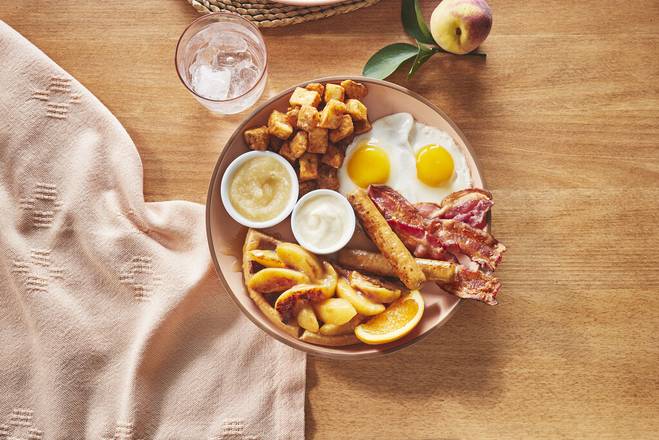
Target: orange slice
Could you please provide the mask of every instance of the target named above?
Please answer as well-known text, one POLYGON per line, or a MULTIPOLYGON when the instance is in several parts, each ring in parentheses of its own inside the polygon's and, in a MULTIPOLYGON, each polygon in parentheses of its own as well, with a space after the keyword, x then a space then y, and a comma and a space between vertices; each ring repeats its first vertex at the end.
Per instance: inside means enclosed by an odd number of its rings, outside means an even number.
POLYGON ((367 344, 383 344, 397 340, 405 336, 416 327, 422 317, 424 309, 424 304, 422 296, 418 290, 413 290, 408 294, 400 298, 394 302, 383 312, 355 328, 355 335, 358 339, 367 344))

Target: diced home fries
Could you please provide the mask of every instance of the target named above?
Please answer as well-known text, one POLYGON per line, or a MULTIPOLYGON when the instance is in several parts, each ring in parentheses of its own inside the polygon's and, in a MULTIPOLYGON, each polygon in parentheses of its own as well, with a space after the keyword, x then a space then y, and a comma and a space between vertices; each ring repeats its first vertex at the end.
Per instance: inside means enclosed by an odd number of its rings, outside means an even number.
POLYGON ((321 164, 319 168, 319 177, 318 182, 320 188, 329 189, 337 191, 339 187, 339 183, 337 169, 325 164, 321 164))
POLYGON ((245 142, 249 145, 251 149, 256 150, 262 151, 268 149, 270 135, 267 126, 263 126, 245 130, 243 135, 245 142))
POLYGON ((292 164, 294 164, 296 160, 299 156, 295 156, 290 147, 290 142, 286 141, 281 146, 278 152, 278 154, 282 156, 288 160, 292 164))
POLYGON ((323 128, 334 129, 338 128, 341 122, 341 118, 347 110, 344 103, 335 99, 330 99, 326 104, 321 113, 320 119, 319 126, 323 128))
POLYGON ((277 152, 280 150, 285 141, 273 136, 270 136, 270 139, 268 148, 270 151, 277 152))
POLYGON ((319 83, 310 83, 305 86, 306 90, 315 91, 320 95, 318 96, 323 96, 324 94, 325 87, 323 84, 319 83))
POLYGON ((346 102, 347 113, 351 116, 354 121, 367 121, 367 110, 364 104, 360 101, 356 99, 348 99, 346 102))
POLYGON ((245 142, 251 150, 268 150, 276 152, 288 160, 297 169, 300 186, 299 197, 310 191, 318 188, 338 190, 339 185, 337 171, 343 164, 346 146, 350 143, 355 135, 367 132, 371 129, 367 108, 361 100, 366 96, 368 91, 366 85, 350 80, 344 80, 340 84, 330 83, 310 83, 304 87, 297 87, 290 96, 288 109, 273 110, 269 117, 266 125, 246 129, 243 134, 245 142))
POLYGON ((340 168, 343 162, 344 156, 344 152, 333 144, 328 147, 328 148, 326 153, 321 157, 321 162, 331 167, 336 169, 340 168))
POLYGON ((293 132, 293 126, 289 122, 288 116, 284 113, 275 110, 271 114, 268 120, 268 130, 269 134, 277 137, 283 140, 285 140, 289 138, 293 132))
POLYGON ((293 154, 294 158, 298 158, 302 156, 306 152, 308 144, 308 134, 303 131, 298 131, 293 137, 290 143, 290 148, 293 154))
POLYGON ((345 89, 347 97, 361 100, 367 95, 368 91, 366 86, 360 83, 356 82, 352 80, 345 80, 341 82, 341 86, 345 89))
POLYGON ((299 196, 301 197, 307 193, 314 190, 318 189, 318 181, 316 180, 307 180, 309 181, 304 181, 300 182, 299 189, 299 196))
POLYGON ((299 181, 302 182, 317 179, 319 175, 318 172, 318 168, 319 162, 318 155, 310 153, 306 153, 300 157, 299 162, 299 181))
POLYGON ((328 136, 328 129, 317 127, 308 131, 308 137, 309 142, 307 151, 310 153, 323 154, 327 151, 329 143, 328 136))
POLYGON ((307 105, 303 105, 300 109, 298 113, 297 120, 297 128, 308 132, 314 128, 316 128, 320 119, 320 115, 317 108, 307 105))
POLYGON ((288 120, 292 127, 297 127, 297 121, 300 109, 300 107, 293 107, 289 108, 286 114, 287 114, 288 120))
POLYGON ((314 107, 318 107, 321 103, 321 99, 320 95, 317 91, 309 90, 303 88, 297 87, 293 93, 289 101, 289 103, 292 107, 297 106, 309 105, 314 107))
POLYGON ((354 121, 354 134, 356 135, 360 134, 365 133, 371 130, 372 127, 370 121, 366 120, 362 121, 354 121))
POLYGON ((354 127, 352 118, 349 114, 345 114, 341 116, 339 126, 334 130, 330 130, 329 134, 329 138, 331 142, 336 143, 350 136, 354 133, 354 127))
POLYGON ((342 86, 334 84, 329 83, 325 86, 324 101, 325 103, 329 103, 331 99, 335 99, 339 101, 344 101, 345 90, 342 86))

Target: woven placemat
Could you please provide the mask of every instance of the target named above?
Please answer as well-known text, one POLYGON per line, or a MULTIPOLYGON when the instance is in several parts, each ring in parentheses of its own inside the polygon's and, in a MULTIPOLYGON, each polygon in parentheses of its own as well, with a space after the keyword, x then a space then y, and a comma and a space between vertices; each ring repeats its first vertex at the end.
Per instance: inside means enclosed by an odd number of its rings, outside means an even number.
POLYGON ((186 0, 200 13, 227 11, 234 12, 253 22, 260 27, 277 27, 291 25, 347 13, 378 3, 381 0, 350 0, 331 5, 307 7, 292 6, 265 0, 252 0, 247 2, 231 0, 186 0))

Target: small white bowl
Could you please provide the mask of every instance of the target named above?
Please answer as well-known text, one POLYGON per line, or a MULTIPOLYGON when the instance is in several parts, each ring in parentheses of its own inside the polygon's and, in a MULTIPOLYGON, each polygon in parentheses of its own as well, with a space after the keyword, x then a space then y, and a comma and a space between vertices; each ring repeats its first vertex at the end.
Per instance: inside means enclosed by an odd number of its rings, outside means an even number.
POLYGON ((346 198, 338 192, 326 189, 318 189, 305 194, 296 204, 291 217, 291 228, 296 241, 303 247, 313 253, 318 254, 330 254, 336 252, 346 246, 353 236, 356 224, 355 214, 352 207, 346 198), (344 235, 339 241, 331 247, 327 248, 319 248, 309 243, 305 242, 298 232, 297 225, 297 218, 300 208, 310 199, 322 195, 328 195, 339 201, 346 209, 347 216, 345 220, 347 225, 344 235))
POLYGON ((225 171, 222 177, 220 190, 222 202, 228 214, 236 221, 244 226, 257 229, 268 228, 280 223, 287 218, 294 208, 299 194, 299 185, 296 172, 290 163, 281 156, 269 151, 250 151, 239 156, 231 162, 225 171), (270 220, 262 221, 253 221, 246 218, 237 211, 232 204, 228 192, 228 187, 234 174, 239 167, 248 160, 260 156, 272 157, 282 164, 290 176, 291 188, 289 199, 284 210, 278 215, 270 220))

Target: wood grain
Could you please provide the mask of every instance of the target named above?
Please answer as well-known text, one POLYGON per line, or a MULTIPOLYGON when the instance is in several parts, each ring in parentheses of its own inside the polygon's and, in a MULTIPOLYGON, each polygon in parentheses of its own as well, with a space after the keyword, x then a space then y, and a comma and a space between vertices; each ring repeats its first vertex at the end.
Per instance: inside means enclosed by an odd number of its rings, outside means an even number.
MULTIPOLYGON (((455 57, 431 59, 412 83, 398 73, 392 80, 420 92, 444 109, 460 126, 475 147, 489 188, 495 193, 494 232, 509 248, 499 274, 504 284, 499 307, 466 303, 447 325, 411 349, 375 361, 350 363, 309 359, 307 432, 310 439, 440 439, 575 438, 618 439, 655 438, 659 436, 659 71, 658 1, 653 0, 564 2, 491 0, 495 18, 492 34, 484 46, 487 61, 455 57)), ((142 1, 84 2, 80 1, 0 2, 0 17, 22 33, 95 93, 121 121, 135 141, 144 162, 145 192, 147 200, 185 199, 203 202, 215 158, 241 116, 213 118, 181 86, 172 65, 177 36, 197 14, 183 1, 142 1)), ((264 32, 270 55, 268 94, 312 77, 359 72, 370 54, 385 44, 406 39, 399 23, 399 2, 384 0, 376 6, 345 16, 264 32)), ((424 2, 424 11, 429 14, 435 2, 424 2)))

